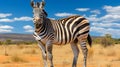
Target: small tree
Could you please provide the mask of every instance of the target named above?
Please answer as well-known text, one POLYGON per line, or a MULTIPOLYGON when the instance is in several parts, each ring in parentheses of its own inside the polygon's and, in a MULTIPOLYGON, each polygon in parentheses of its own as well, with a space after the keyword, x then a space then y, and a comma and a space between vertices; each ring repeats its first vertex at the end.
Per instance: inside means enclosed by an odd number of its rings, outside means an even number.
POLYGON ((0 45, 4 44, 2 43, 4 42, 0 41, 0 45))
POLYGON ((7 50, 7 46, 10 44, 11 44, 12 41, 9 39, 8 39, 4 42, 4 46, 5 56, 8 56, 7 50))
POLYGON ((103 47, 105 47, 110 46, 114 44, 113 40, 110 34, 105 34, 105 36, 101 39, 101 43, 103 47))
POLYGON ((13 42, 9 39, 8 39, 5 41, 6 45, 12 44, 10 43, 13 42))

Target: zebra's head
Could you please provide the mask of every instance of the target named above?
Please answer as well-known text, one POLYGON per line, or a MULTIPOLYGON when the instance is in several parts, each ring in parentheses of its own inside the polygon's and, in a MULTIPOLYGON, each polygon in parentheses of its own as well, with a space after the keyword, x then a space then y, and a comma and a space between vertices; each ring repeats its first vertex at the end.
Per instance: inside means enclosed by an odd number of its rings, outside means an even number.
POLYGON ((31 5, 33 9, 33 21, 34 23, 41 24, 43 22, 44 18, 45 18, 47 17, 47 13, 45 12, 44 7, 45 3, 44 0, 41 2, 36 2, 35 4, 33 0, 31 0, 31 5))

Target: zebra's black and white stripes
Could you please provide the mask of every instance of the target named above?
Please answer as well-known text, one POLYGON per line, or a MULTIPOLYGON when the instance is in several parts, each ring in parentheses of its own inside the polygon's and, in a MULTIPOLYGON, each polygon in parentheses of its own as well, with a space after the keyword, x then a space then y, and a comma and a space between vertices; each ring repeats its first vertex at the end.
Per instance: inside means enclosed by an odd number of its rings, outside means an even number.
POLYGON ((44 18, 44 20, 43 24, 39 25, 39 27, 36 27, 35 30, 38 34, 44 41, 44 39, 46 40, 51 38, 52 37, 54 43, 57 44, 64 44, 69 43, 73 41, 81 35, 83 35, 88 34, 89 30, 89 25, 88 20, 81 16, 70 16, 70 17, 59 20, 52 20, 48 18, 44 18))
POLYGON ((44 63, 45 65, 43 66, 47 67, 47 65, 46 58, 47 56, 50 61, 51 67, 53 67, 52 57, 53 59, 52 52, 52 46, 53 46, 52 44, 64 45, 68 43, 70 43, 74 54, 74 57, 72 67, 76 67, 77 59, 79 54, 79 50, 77 44, 78 43, 79 43, 82 49, 82 51, 84 55, 84 67, 86 67, 87 53, 86 41, 87 39, 89 44, 91 47, 91 41, 92 43, 91 38, 89 34, 90 26, 90 25, 87 19, 81 16, 76 15, 74 16, 70 16, 70 17, 58 20, 54 20, 47 18, 47 14, 44 9, 43 6, 44 8, 44 2, 42 1, 41 3, 37 2, 36 6, 32 0, 31 3, 31 4, 33 8, 33 16, 34 14, 33 20, 35 28, 34 36, 38 42, 40 47, 42 51, 44 63))

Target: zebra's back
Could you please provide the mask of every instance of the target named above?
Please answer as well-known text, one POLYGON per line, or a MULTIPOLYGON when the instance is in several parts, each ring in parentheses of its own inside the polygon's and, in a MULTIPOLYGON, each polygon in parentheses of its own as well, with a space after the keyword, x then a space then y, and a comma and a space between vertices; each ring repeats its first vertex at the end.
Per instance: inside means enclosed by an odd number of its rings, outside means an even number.
POLYGON ((55 31, 55 35, 54 40, 55 38, 55 44, 64 44, 69 43, 73 41, 78 37, 81 35, 88 34, 89 30, 89 23, 87 19, 81 16, 70 16, 70 17, 58 20, 56 20, 53 22, 52 23, 53 27, 55 31))

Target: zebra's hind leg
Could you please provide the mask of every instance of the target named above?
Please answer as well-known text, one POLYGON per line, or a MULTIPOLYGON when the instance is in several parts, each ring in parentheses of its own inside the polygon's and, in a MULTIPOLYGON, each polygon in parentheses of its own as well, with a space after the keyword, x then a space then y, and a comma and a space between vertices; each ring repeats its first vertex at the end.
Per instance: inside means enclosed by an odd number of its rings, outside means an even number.
POLYGON ((85 35, 83 35, 78 38, 79 40, 82 51, 82 52, 84 56, 84 62, 83 67, 86 67, 87 57, 88 50, 86 45, 87 35, 86 33, 85 35))
POLYGON ((70 42, 72 50, 74 55, 72 67, 76 67, 77 62, 79 53, 79 49, 77 45, 77 43, 73 42, 71 44, 70 42))
POLYGON ((84 63, 83 67, 86 67, 87 57, 88 50, 86 46, 86 42, 81 42, 81 47, 84 57, 84 63))

